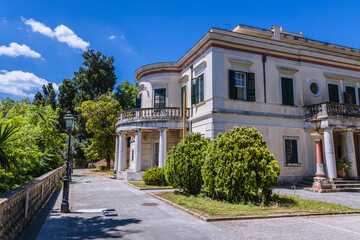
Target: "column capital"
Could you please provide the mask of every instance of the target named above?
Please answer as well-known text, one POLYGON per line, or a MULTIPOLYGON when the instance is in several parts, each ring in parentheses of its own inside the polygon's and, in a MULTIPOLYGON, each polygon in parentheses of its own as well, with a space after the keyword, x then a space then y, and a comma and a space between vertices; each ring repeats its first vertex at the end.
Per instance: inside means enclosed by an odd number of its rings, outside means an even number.
POLYGON ((169 129, 167 128, 159 128, 159 131, 167 131, 169 129))
POLYGON ((141 132, 143 130, 141 128, 137 128, 133 130, 136 132, 141 132))

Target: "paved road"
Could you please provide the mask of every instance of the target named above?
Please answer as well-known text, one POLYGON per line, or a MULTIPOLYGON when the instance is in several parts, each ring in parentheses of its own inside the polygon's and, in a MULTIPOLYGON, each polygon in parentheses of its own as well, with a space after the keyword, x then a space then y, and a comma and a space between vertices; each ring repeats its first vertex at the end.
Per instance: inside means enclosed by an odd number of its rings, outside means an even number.
MULTIPOLYGON (((239 239, 225 232, 214 225, 201 221, 156 199, 153 198, 147 194, 129 186, 122 181, 109 179, 102 177, 92 175, 84 177, 73 177, 73 181, 79 181, 71 186, 71 190, 70 194, 72 211, 77 212, 84 209, 86 213, 81 213, 61 214, 57 213, 60 207, 61 201, 61 193, 53 209, 45 223, 37 239, 42 240, 47 240, 54 239, 58 240, 67 239, 115 239, 119 238, 128 239, 152 239, 156 240, 169 239, 239 239), (105 215, 99 211, 91 213, 89 211, 103 208, 114 209, 105 215), (143 203, 154 203, 159 205, 153 206, 144 206, 143 203)), ((76 170, 74 174, 79 175, 85 172, 76 170)))
POLYGON ((62 194, 60 194, 54 207, 47 219, 37 239, 43 240, 58 239, 56 240, 69 239, 154 239, 158 240, 167 239, 269 239, 360 239, 360 216, 336 216, 292 218, 257 220, 233 221, 210 223, 203 222, 152 197, 143 192, 130 187, 122 181, 109 179, 97 176, 80 176, 87 171, 81 170, 75 170, 75 176, 73 180, 77 182, 71 186, 71 207, 73 214, 58 214, 62 194), (105 208, 114 210, 107 213, 100 212, 105 208), (144 203, 158 204, 154 206, 143 206, 144 203))

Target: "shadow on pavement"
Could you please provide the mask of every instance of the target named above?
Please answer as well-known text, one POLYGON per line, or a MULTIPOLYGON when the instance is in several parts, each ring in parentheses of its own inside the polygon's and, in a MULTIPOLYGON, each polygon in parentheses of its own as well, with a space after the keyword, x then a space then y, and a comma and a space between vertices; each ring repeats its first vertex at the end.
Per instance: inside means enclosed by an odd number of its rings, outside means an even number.
POLYGON ((142 232, 135 229, 131 230, 121 230, 121 227, 131 224, 137 224, 142 221, 137 219, 132 218, 126 219, 117 219, 109 218, 102 216, 87 217, 85 216, 73 216, 69 215, 65 215, 58 217, 55 219, 49 219, 49 225, 44 228, 38 239, 60 239, 64 238, 69 239, 109 239, 113 238, 115 239, 123 237, 126 235, 142 232))

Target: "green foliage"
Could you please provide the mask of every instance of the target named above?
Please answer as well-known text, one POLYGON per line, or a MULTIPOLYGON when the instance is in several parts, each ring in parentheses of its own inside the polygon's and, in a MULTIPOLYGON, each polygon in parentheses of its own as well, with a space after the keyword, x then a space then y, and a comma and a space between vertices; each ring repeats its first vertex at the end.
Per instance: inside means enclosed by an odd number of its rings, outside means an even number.
POLYGON ((82 103, 81 107, 77 107, 75 110, 83 116, 86 121, 86 131, 93 136, 90 139, 91 143, 88 147, 84 149, 85 154, 89 154, 93 155, 96 154, 97 159, 106 159, 108 169, 110 169, 110 159, 112 159, 114 154, 115 144, 115 125, 117 121, 117 116, 121 108, 118 101, 113 98, 113 94, 109 92, 109 95, 101 95, 98 101, 86 101, 82 103))
POLYGON ((0 166, 4 169, 6 170, 9 169, 10 165, 10 161, 14 160, 6 153, 6 146, 10 141, 15 140, 10 138, 14 135, 18 129, 16 129, 16 127, 9 124, 8 124, 4 126, 0 123, 0 166))
POLYGON ((107 169, 106 165, 99 165, 98 169, 101 171, 105 171, 107 169))
POLYGON ((115 91, 115 100, 116 98, 119 102, 123 110, 127 110, 130 109, 135 108, 136 104, 136 99, 139 92, 137 89, 138 83, 134 84, 131 84, 128 80, 121 82, 119 86, 118 85, 115 91))
POLYGON ((216 139, 211 142, 209 146, 202 172, 204 183, 204 190, 212 198, 224 199, 230 202, 259 202, 268 203, 270 200, 272 188, 277 182, 277 178, 280 172, 280 169, 274 156, 266 147, 266 142, 262 139, 262 135, 255 129, 243 128, 236 127, 224 134, 219 134, 216 139))
POLYGON ((157 166, 146 170, 142 177, 143 180, 146 185, 160 186, 164 186, 168 185, 164 174, 164 168, 160 168, 157 166))
POLYGON ((41 92, 37 92, 34 97, 33 104, 37 106, 45 106, 45 100, 41 92))
POLYGON ((197 194, 200 192, 203 182, 201 175, 201 170, 205 157, 206 151, 209 141, 209 140, 202 137, 200 133, 194 133, 186 136, 185 140, 185 144, 181 142, 172 148, 166 157, 165 172, 166 179, 169 184, 176 188, 182 188, 186 193, 191 194, 197 194))
POLYGON ((53 87, 52 83, 48 83, 48 85, 43 85, 42 88, 44 94, 45 106, 46 106, 50 105, 54 111, 56 108, 56 104, 57 104, 56 100, 56 96, 55 89, 53 87))
POLYGON ((336 169, 339 170, 343 170, 348 169, 346 170, 351 170, 352 164, 350 161, 349 162, 346 156, 342 156, 341 158, 336 159, 336 169))
POLYGON ((58 122, 57 113, 49 106, 44 107, 33 105, 27 100, 22 100, 15 102, 12 100, 6 99, 0 101, 0 125, 4 126, 9 125, 18 127, 18 131, 11 136, 11 141, 1 148, 14 160, 9 163, 9 170, 5 171, 3 166, 0 167, 0 194, 20 185, 63 164, 62 150, 64 147, 64 142, 67 138, 66 134, 61 134, 57 129, 58 122))

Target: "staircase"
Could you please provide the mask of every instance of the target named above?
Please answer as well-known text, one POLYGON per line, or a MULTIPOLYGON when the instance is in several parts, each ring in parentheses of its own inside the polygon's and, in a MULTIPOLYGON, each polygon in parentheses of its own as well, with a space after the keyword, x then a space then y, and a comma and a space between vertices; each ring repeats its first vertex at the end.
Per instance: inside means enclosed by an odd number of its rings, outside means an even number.
MULTIPOLYGON (((324 192, 360 192, 360 179, 356 178, 335 178, 337 179, 333 179, 332 184, 333 189, 329 190, 325 190, 324 192)), ((307 190, 311 190, 312 186, 312 185, 314 181, 312 177, 306 177, 301 181, 299 181, 296 185, 297 187, 301 187, 307 190)))
POLYGON ((337 178, 333 180, 333 191, 354 192, 360 192, 360 180, 356 178, 357 179, 351 178, 337 178))

